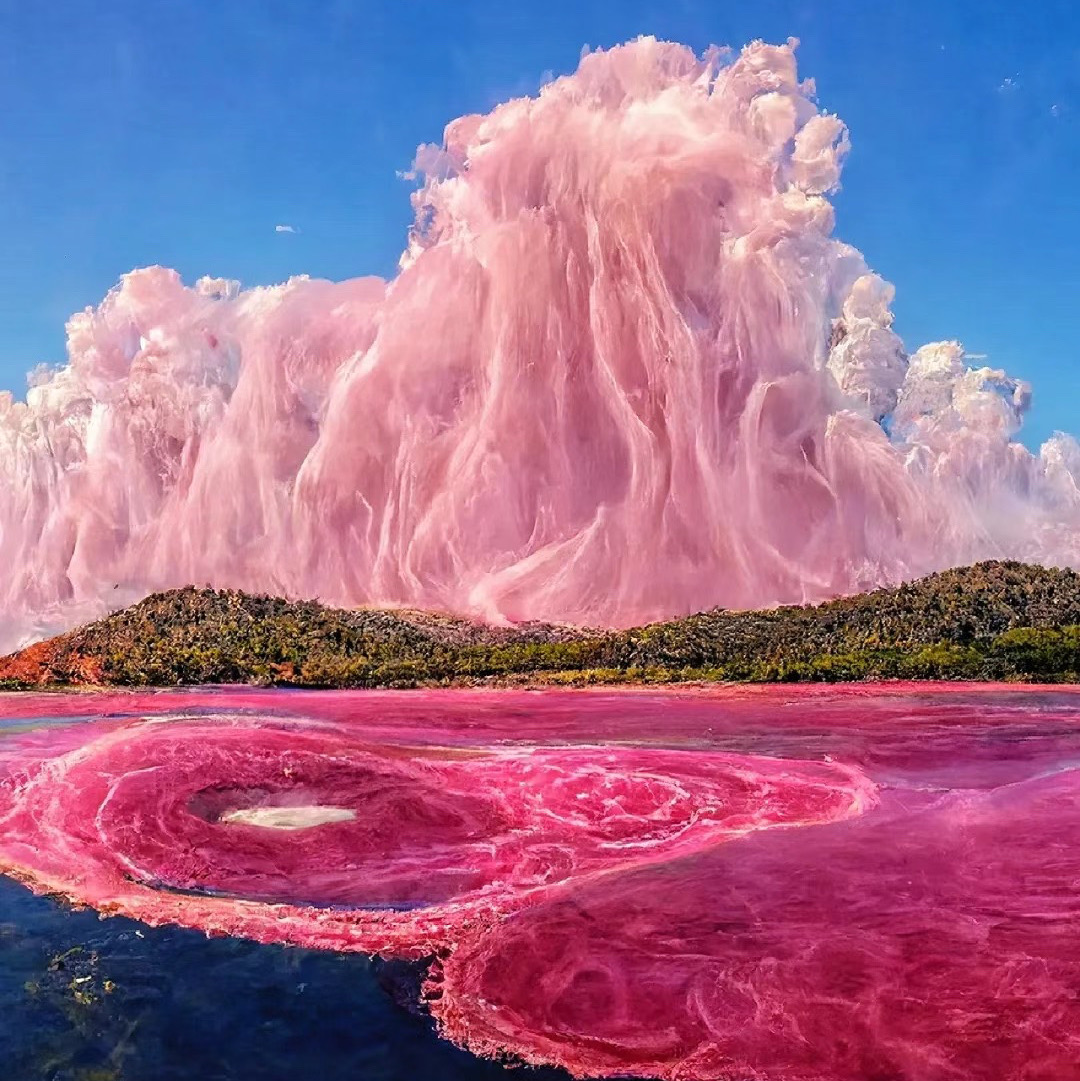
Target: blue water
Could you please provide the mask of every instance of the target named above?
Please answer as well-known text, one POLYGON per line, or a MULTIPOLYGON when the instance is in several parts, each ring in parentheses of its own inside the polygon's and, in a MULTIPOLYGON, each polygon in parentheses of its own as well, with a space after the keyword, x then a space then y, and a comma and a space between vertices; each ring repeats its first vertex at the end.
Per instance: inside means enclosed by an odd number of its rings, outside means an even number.
POLYGON ((380 965, 363 957, 255 944, 233 939, 208 939, 199 933, 176 928, 153 929, 122 918, 106 919, 31 894, 17 884, 0 877, 0 1077, 5 1081, 482 1081, 506 1077, 524 1081, 553 1081, 567 1077, 559 1071, 516 1068, 479 1060, 437 1038, 429 1019, 395 1001, 415 1002, 415 971, 409 966, 380 965))

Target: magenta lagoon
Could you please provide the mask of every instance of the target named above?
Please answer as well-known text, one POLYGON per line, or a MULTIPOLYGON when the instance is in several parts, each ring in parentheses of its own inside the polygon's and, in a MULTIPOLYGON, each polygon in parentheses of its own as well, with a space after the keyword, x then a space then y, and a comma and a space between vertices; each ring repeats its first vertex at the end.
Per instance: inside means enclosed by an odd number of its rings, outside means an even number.
POLYGON ((478 1055, 562 1068, 575 1076, 724 1081, 1065 1081, 1080 1075, 1080 694, 1058 688, 894 684, 885 686, 730 688, 679 691, 326 693, 233 690, 0 697, 0 868, 35 891, 152 926, 177 925, 219 936, 415 963, 415 1007, 430 1010, 441 1037, 478 1055))

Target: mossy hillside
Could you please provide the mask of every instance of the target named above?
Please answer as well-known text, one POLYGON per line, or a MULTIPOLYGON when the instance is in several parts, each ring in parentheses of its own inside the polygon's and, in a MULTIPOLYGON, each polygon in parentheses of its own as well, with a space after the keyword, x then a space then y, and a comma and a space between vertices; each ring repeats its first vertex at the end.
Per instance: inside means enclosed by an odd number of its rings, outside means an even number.
POLYGON ((1080 679, 1080 575, 1074 572, 999 561, 939 573, 908 584, 818 604, 751 612, 716 610, 627 630, 603 632, 541 624, 506 629, 430 613, 378 610, 336 610, 316 603, 191 587, 155 595, 132 607, 0 663, 0 680, 61 685, 96 683, 135 686, 222 683, 248 683, 327 687, 407 687, 420 685, 498 683, 596 684, 698 680, 787 681, 839 681, 881 679, 972 679, 1074 681, 1080 679), (45 658, 25 663, 34 649, 45 658))

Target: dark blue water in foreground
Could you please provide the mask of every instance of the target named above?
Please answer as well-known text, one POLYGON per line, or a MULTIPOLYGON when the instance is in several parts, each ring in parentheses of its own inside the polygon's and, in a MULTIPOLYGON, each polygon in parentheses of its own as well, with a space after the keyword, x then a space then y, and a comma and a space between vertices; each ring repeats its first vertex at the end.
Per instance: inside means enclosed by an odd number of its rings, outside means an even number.
POLYGON ((508 1067, 479 1060, 438 1038, 427 1018, 413 1014, 394 1000, 396 986, 409 998, 408 973, 374 964, 365 957, 259 945, 234 939, 209 939, 198 933, 175 928, 153 929, 122 918, 103 919, 33 895, 8 879, 0 878, 0 1077, 5 1081, 339 1081, 488 1081, 499 1078, 546 1081, 567 1077, 559 1071, 508 1067))

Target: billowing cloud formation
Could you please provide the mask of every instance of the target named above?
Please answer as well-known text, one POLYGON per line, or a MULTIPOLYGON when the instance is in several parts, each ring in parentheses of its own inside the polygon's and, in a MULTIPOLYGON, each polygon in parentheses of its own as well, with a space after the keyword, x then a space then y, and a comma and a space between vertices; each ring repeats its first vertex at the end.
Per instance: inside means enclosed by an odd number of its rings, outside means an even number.
POLYGON ((11 639, 55 619, 65 623, 156 588, 192 582, 315 595, 334 603, 405 603, 498 617, 627 624, 714 605, 747 606, 819 598, 990 556, 1080 565, 1080 445, 1059 435, 1034 456, 1015 440, 1029 389, 996 369, 970 367, 958 343, 930 344, 909 357, 891 327, 892 289, 833 233, 830 201, 849 141, 843 123, 814 106, 811 85, 798 82, 792 46, 750 45, 736 57, 646 39, 583 57, 577 74, 548 83, 538 94, 451 123, 442 146, 420 148, 415 225, 397 277, 333 283, 302 278, 259 290, 207 278, 189 289, 168 269, 135 270, 99 306, 69 321, 69 366, 35 381, 25 404, 0 399, 0 621, 11 639))

